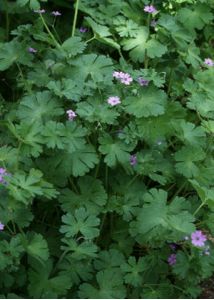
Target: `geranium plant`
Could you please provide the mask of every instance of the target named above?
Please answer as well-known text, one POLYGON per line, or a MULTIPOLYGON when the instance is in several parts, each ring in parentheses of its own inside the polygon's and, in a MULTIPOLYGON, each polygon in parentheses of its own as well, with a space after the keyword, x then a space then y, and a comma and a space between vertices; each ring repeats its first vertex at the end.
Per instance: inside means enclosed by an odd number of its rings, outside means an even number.
POLYGON ((19 0, 13 1, 1 0, 0 53, 1 88, 0 97, 0 266, 0 285, 2 298, 187 298, 198 298, 201 293, 201 283, 214 273, 213 239, 214 229, 214 162, 213 158, 214 112, 213 78, 214 74, 213 25, 214 2, 210 0, 116 0, 77 0, 72 3, 68 0, 19 0))

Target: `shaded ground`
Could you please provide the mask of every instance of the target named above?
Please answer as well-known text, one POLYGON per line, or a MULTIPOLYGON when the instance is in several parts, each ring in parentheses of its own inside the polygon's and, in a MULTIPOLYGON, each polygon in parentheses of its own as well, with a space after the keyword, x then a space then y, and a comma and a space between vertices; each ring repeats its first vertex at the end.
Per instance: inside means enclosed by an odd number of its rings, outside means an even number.
POLYGON ((214 299, 214 277, 212 277, 212 278, 205 282, 204 282, 202 286, 203 290, 203 291, 200 297, 198 298, 203 299, 214 299))

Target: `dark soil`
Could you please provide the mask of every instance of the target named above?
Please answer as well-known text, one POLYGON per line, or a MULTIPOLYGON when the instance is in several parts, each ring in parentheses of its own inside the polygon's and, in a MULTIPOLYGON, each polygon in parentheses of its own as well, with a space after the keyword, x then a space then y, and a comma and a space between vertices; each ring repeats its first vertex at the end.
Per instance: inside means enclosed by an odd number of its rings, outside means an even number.
POLYGON ((207 281, 202 284, 202 288, 203 290, 201 295, 199 299, 214 299, 214 277, 211 278, 207 281))

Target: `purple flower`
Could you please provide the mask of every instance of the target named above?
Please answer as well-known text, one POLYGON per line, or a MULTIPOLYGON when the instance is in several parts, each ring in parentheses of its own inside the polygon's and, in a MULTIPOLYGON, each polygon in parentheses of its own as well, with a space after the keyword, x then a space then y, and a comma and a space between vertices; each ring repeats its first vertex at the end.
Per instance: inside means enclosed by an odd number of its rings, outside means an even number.
POLYGON ((28 50, 29 53, 36 53, 37 51, 37 50, 31 47, 29 47, 28 50))
POLYGON ((137 158, 136 154, 134 154, 130 156, 130 164, 133 166, 137 164, 137 158))
POLYGON ((138 81, 141 86, 148 86, 149 82, 150 81, 143 78, 144 77, 140 77, 139 76, 138 81))
POLYGON ((88 31, 88 28, 84 27, 80 27, 79 31, 82 33, 84 33, 88 31))
POLYGON ((107 99, 108 105, 109 103, 112 107, 113 106, 117 105, 121 103, 120 98, 117 96, 112 96, 107 99))
POLYGON ((120 80, 120 82, 126 85, 130 85, 130 84, 133 80, 133 79, 130 75, 130 74, 122 72, 115 71, 114 73, 113 71, 113 77, 114 77, 120 80))
POLYGON ((42 10, 34 10, 34 13, 44 14, 46 12, 45 9, 40 9, 42 10))
POLYGON ((0 222, 0 231, 3 231, 4 230, 4 226, 6 226, 0 222))
POLYGON ((152 5, 147 5, 144 7, 144 11, 153 14, 151 13, 156 13, 157 12, 156 8, 152 5))
POLYGON ((77 116, 75 112, 72 110, 67 110, 66 112, 68 116, 68 119, 71 121, 73 121, 76 116, 77 116))
POLYGON ((8 176, 9 175, 6 170, 7 169, 1 168, 0 169, 0 184, 5 184, 3 185, 7 184, 6 179, 5 181, 4 176, 8 176))
POLYGON ((176 264, 176 254, 171 254, 168 258, 167 260, 169 265, 171 266, 175 264, 176 264))
POLYGON ((191 234, 191 243, 195 246, 199 247, 203 247, 205 245, 205 241, 207 240, 206 234, 205 236, 202 232, 203 231, 197 230, 191 234))
POLYGON ((170 243, 169 246, 171 249, 175 251, 177 248, 177 244, 175 243, 170 243))
POLYGON ((206 58, 204 61, 204 63, 208 66, 212 66, 210 67, 214 66, 214 61, 211 59, 210 58, 206 58))
POLYGON ((56 17, 59 16, 61 16, 61 13, 58 11, 52 11, 51 14, 56 17))
POLYGON ((123 72, 114 71, 113 73, 113 77, 119 79, 120 79, 120 73, 121 73, 123 72))

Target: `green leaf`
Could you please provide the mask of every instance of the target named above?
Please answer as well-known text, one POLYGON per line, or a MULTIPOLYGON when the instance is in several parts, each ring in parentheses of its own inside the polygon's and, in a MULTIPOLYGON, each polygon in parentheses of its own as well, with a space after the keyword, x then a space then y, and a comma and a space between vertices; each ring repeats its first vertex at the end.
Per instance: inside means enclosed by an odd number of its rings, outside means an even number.
POLYGON ((55 122, 56 121, 50 121, 46 123, 43 129, 42 134, 44 143, 47 147, 52 149, 56 148, 60 149, 64 149, 65 145, 65 137, 66 133, 65 132, 65 128, 64 124, 55 122))
POLYGON ((123 49, 127 51, 131 50, 129 54, 131 58, 134 62, 143 62, 145 58, 145 54, 146 55, 151 58, 160 57, 167 52, 167 47, 155 39, 152 39, 154 38, 148 40, 149 34, 148 28, 146 27, 141 26, 134 37, 127 39, 122 40, 123 49))
POLYGON ((33 197, 37 196, 43 196, 49 199, 54 198, 56 197, 58 193, 53 187, 53 185, 47 182, 43 179, 42 180, 43 175, 41 171, 33 169, 31 169, 28 174, 22 171, 14 173, 13 176, 9 177, 8 180, 8 184, 7 188, 11 196, 18 201, 23 202, 21 203, 27 204, 32 201, 33 197))
POLYGON ((13 148, 9 146, 4 146, 0 147, 0 160, 1 166, 4 162, 7 165, 11 166, 15 164, 17 159, 17 155, 18 153, 17 149, 13 148))
POLYGON ((112 269, 118 270, 123 263, 125 262, 125 258, 123 254, 119 251, 116 249, 109 249, 109 251, 103 251, 99 252, 98 256, 94 262, 94 266, 96 270, 108 270, 106 269, 114 270, 112 269))
POLYGON ((139 27, 137 23, 136 24, 133 20, 127 19, 121 16, 117 16, 113 21, 114 26, 115 24, 115 28, 118 33, 120 37, 134 37, 137 35, 138 27, 139 27))
POLYGON ((66 122, 65 131, 65 135, 66 139, 65 140, 66 146, 66 150, 70 153, 74 152, 78 150, 84 149, 86 141, 85 142, 84 136, 86 136, 87 132, 87 130, 80 125, 74 122, 68 121, 66 122))
POLYGON ((120 45, 117 43, 111 38, 108 37, 113 35, 110 32, 108 27, 101 25, 95 22, 92 18, 88 17, 85 17, 86 22, 90 25, 95 35, 96 39, 112 47, 118 49, 116 50, 120 49, 120 45))
POLYGON ((59 102, 52 95, 49 91, 45 91, 41 92, 38 92, 31 95, 28 95, 24 97, 21 101, 17 114, 20 119, 28 123, 28 124, 33 123, 39 121, 43 122, 53 118, 54 117, 62 115, 64 112, 59 102))
POLYGON ((38 259, 45 261, 49 258, 49 253, 48 246, 46 241, 41 234, 34 233, 32 232, 28 232, 26 249, 27 253, 31 256, 38 259))
POLYGON ((27 47, 21 43, 15 40, 10 41, 12 42, 6 43, 0 43, 0 71, 3 71, 9 68, 13 63, 18 62, 24 65, 30 65, 31 63, 32 58, 30 54, 27 51, 27 47))
POLYGON ((167 193, 163 190, 151 189, 144 197, 144 203, 143 207, 139 212, 137 218, 137 222, 132 224, 135 228, 136 233, 143 235, 146 240, 159 239, 164 236, 164 231, 166 235, 169 229, 178 238, 183 236, 185 233, 188 234, 192 233, 195 229, 194 224, 193 226, 194 218, 187 210, 188 203, 182 198, 177 197, 167 206, 167 193), (158 232, 161 231, 161 234, 158 232))
POLYGON ((53 277, 51 276, 52 268, 52 263, 49 259, 45 264, 38 263, 38 261, 34 262, 35 261, 31 262, 31 267, 29 271, 29 281, 28 290, 30 297, 35 298, 57 298, 61 296, 65 296, 67 292, 67 290, 71 288, 72 284, 72 283, 69 277, 64 275, 60 275, 53 277))
POLYGON ((145 48, 146 48, 146 52, 149 58, 161 57, 167 52, 167 48, 166 46, 162 44, 158 41, 154 39, 151 39, 146 43, 145 48))
POLYGON ((127 112, 134 115, 138 118, 145 117, 162 115, 165 111, 167 96, 164 91, 160 90, 157 89, 153 87, 149 87, 140 91, 139 95, 135 96, 136 97, 131 96, 126 98, 123 103, 124 103, 127 112))
POLYGON ((97 122, 101 123, 112 124, 116 121, 115 120, 119 115, 119 114, 116 110, 112 110, 107 104, 97 98, 89 98, 87 102, 85 101, 78 103, 77 106, 78 107, 77 112, 78 115, 91 123, 97 122))
POLYGON ((85 259, 94 258, 97 256, 98 247, 91 241, 86 240, 81 243, 79 243, 76 241, 70 238, 68 239, 62 239, 62 242, 66 244, 61 247, 61 248, 67 252, 69 251, 72 258, 76 260, 81 260, 85 259))
POLYGON ((204 4, 197 4, 191 7, 194 9, 188 8, 181 8, 178 12, 178 17, 179 21, 183 24, 185 28, 190 29, 199 29, 199 30, 203 28, 205 24, 209 24, 213 19, 213 16, 211 12, 209 7, 204 4))
POLYGON ((75 208, 80 208, 81 206, 85 206, 88 212, 94 215, 98 215, 102 211, 103 207, 106 203, 107 199, 107 195, 105 190, 101 181, 92 177, 88 176, 83 176, 85 177, 81 177, 78 179, 77 186, 79 187, 80 193, 77 194, 70 190, 64 190, 61 195, 59 201, 60 199, 62 209, 66 212, 73 212, 75 208))
POLYGON ((105 84, 108 84, 112 82, 113 64, 112 60, 106 56, 93 54, 87 54, 79 57, 73 61, 72 62, 73 67, 72 70, 72 77, 79 81, 80 82, 85 81, 89 79, 92 79, 94 83, 98 83, 105 82, 105 84))
POLYGON ((202 127, 197 127, 192 123, 182 120, 181 122, 176 124, 176 126, 174 126, 176 131, 176 136, 187 145, 199 146, 204 144, 205 142, 205 141, 204 137, 206 136, 204 131, 202 127))
POLYGON ((92 239, 99 235, 99 229, 95 228, 99 225, 100 221, 100 220, 93 215, 90 215, 83 207, 76 210, 75 211, 73 216, 70 212, 62 217, 62 221, 66 224, 61 226, 60 232, 65 234, 66 237, 73 237, 80 232, 84 237, 86 239, 92 239))
POLYGON ((64 41, 62 45, 62 49, 66 52, 69 58, 76 56, 78 54, 83 53, 86 47, 86 43, 82 41, 80 37, 71 37, 64 41))
POLYGON ((129 162, 130 156, 130 152, 134 149, 135 145, 136 144, 132 144, 128 145, 123 142, 119 140, 113 140, 111 136, 106 134, 105 136, 100 138, 99 141, 100 144, 99 149, 100 152, 105 155, 105 159, 104 160, 109 167, 114 167, 118 163, 122 164, 126 164, 129 162))
POLYGON ((125 298, 126 294, 126 292, 125 288, 122 283, 123 283, 122 275, 121 275, 119 271, 115 272, 117 271, 112 272, 112 270, 105 270, 97 273, 96 277, 98 285, 98 288, 97 288, 90 284, 86 283, 84 283, 80 286, 79 295, 80 298, 99 299, 110 299, 121 298, 125 298))
POLYGON ((137 61, 142 62, 144 61, 145 54, 145 50, 146 50, 145 46, 148 36, 149 33, 147 27, 140 27, 138 30, 137 34, 134 38, 124 39, 123 43, 122 41, 123 49, 127 51, 131 50, 129 54, 133 61, 137 61))
POLYGON ((175 165, 177 172, 183 175, 188 178, 190 178, 199 174, 198 162, 202 161, 206 156, 205 152, 200 148, 184 146, 178 151, 175 154, 176 165, 175 165))
POLYGON ((129 284, 130 284, 135 287, 143 285, 142 284, 143 280, 142 273, 146 270, 146 266, 145 262, 143 258, 140 258, 137 262, 135 257, 131 256, 130 258, 129 256, 128 262, 121 265, 121 269, 125 274, 124 278, 126 283, 129 284))
POLYGON ((68 176, 73 175, 75 177, 82 176, 84 175, 92 169, 99 162, 98 157, 93 146, 88 145, 84 146, 85 147, 74 152, 72 151, 63 151, 56 154, 48 161, 51 170, 56 170, 57 173, 56 176, 59 177, 59 175, 65 178, 70 177, 68 176))

